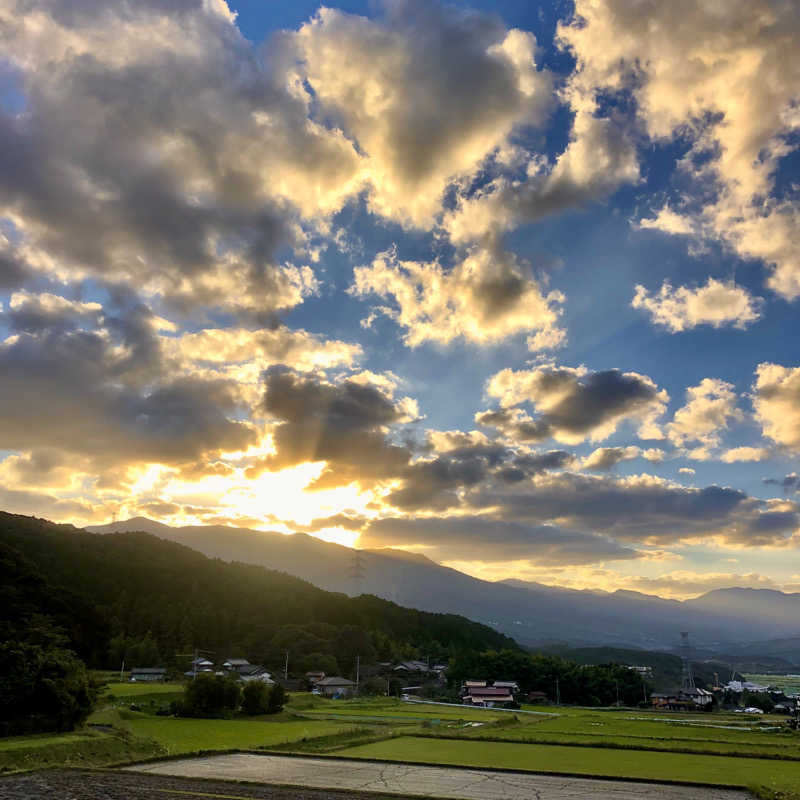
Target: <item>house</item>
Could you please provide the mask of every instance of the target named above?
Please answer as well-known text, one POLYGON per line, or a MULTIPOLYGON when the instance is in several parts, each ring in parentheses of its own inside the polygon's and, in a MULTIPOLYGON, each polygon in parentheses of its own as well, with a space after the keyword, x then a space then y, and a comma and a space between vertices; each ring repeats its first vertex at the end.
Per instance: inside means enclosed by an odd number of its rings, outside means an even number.
POLYGON ((683 689, 666 693, 652 693, 651 702, 654 708, 664 710, 676 711, 685 710, 693 710, 704 707, 713 702, 714 697, 712 692, 704 689, 694 688, 690 689, 683 689))
POLYGON ((249 664, 240 668, 236 671, 239 680, 245 683, 252 681, 258 681, 268 685, 276 684, 271 675, 263 666, 249 664))
POLYGON ((492 685, 496 688, 504 688, 508 689, 511 694, 515 694, 519 693, 519 686, 517 682, 511 681, 494 681, 492 685))
POLYGON ((305 675, 306 680, 313 686, 326 677, 325 671, 307 671, 305 675))
POLYGON ((201 673, 210 673, 214 672, 214 666, 212 662, 200 656, 199 658, 193 659, 190 665, 190 669, 183 674, 187 677, 191 677, 201 673))
POLYGON ((492 707, 506 704, 514 702, 514 698, 509 688, 505 687, 487 686, 481 687, 468 687, 462 697, 462 704, 488 707, 492 707))
POLYGON ((484 680, 466 680, 462 687, 462 691, 473 688, 483 688, 488 686, 488 682, 484 680))
POLYGON ((222 669, 229 671, 238 671, 240 667, 246 667, 250 666, 250 662, 246 659, 240 658, 228 658, 222 665, 222 669))
POLYGON ((130 682, 147 682, 164 681, 166 678, 166 669, 162 668, 133 668, 130 673, 130 682))
POLYGON ((318 681, 315 687, 321 691, 325 696, 339 698, 349 697, 354 693, 356 686, 354 682, 339 676, 329 676, 318 681))
POLYGON ((547 703, 549 699, 547 693, 540 691, 532 691, 528 693, 527 702, 533 704, 538 704, 547 703))

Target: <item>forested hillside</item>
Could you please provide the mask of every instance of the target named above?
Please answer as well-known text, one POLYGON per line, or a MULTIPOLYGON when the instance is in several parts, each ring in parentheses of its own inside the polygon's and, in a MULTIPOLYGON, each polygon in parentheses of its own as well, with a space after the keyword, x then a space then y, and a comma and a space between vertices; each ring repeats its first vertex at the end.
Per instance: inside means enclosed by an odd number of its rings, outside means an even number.
POLYGON ((239 655, 275 668, 290 651, 290 671, 300 672, 322 661, 348 674, 357 654, 363 662, 415 656, 440 658, 466 650, 517 648, 513 640, 488 627, 457 616, 415 611, 369 595, 356 598, 324 591, 297 578, 256 566, 211 559, 189 548, 142 533, 100 535, 43 520, 0 512, 0 560, 4 634, 11 635, 40 614, 65 631, 69 644, 90 666, 118 668, 123 657, 129 667, 175 663, 175 655, 201 648, 214 654, 216 659, 239 655))

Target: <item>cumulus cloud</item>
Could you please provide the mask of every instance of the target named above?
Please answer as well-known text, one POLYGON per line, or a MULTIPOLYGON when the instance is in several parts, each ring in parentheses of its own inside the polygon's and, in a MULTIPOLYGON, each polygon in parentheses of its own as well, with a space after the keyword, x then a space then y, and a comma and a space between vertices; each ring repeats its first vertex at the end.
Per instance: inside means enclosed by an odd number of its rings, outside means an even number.
POLYGON ((682 447, 693 445, 689 455, 698 460, 705 460, 711 457, 711 449, 719 446, 722 432, 728 428, 730 423, 744 418, 741 410, 737 408, 737 397, 733 385, 719 379, 705 378, 696 386, 688 388, 686 392, 687 403, 676 411, 672 421, 666 427, 669 439, 677 446, 682 447))
POLYGON ((800 27, 795 4, 789 0, 736 0, 723 4, 685 0, 664 5, 654 1, 632 4, 619 0, 577 0, 574 23, 561 26, 560 33, 577 57, 583 85, 610 92, 629 91, 635 99, 638 117, 650 138, 657 142, 689 137, 693 147, 682 163, 692 185, 684 208, 660 208, 645 226, 673 233, 695 235, 720 240, 745 259, 760 259, 771 268, 770 287, 788 299, 800 295, 800 267, 797 257, 798 206, 793 200, 775 194, 775 174, 781 158, 794 148, 789 138, 798 127, 796 108, 800 69, 793 54, 800 27))
POLYGON ((669 282, 664 283, 658 293, 651 294, 643 285, 636 285, 631 307, 647 311, 653 323, 667 328, 673 333, 689 330, 699 325, 708 325, 718 328, 728 325, 742 329, 759 318, 762 301, 754 297, 743 287, 709 278, 706 284, 695 288, 681 287, 673 288, 669 282))
POLYGON ((463 260, 448 272, 437 262, 400 261, 393 252, 381 254, 371 265, 355 268, 351 294, 362 297, 374 295, 391 302, 392 306, 380 306, 373 313, 385 314, 405 330, 404 341, 411 348, 427 342, 446 344, 460 338, 471 343, 490 344, 519 333, 532 333, 527 342, 532 349, 552 348, 562 343, 565 334, 558 327, 560 312, 558 305, 565 298, 558 292, 544 294, 539 284, 514 255, 494 248, 477 247, 468 251, 463 260))
POLYGON ((610 436, 624 420, 639 422, 639 435, 645 438, 660 438, 661 434, 654 421, 664 411, 668 396, 665 390, 660 390, 649 377, 632 372, 625 373, 615 370, 592 372, 583 367, 573 368, 545 365, 528 370, 505 369, 491 377, 487 386, 488 395, 499 399, 501 410, 484 412, 475 416, 480 425, 495 427, 507 435, 525 441, 541 441, 551 437, 569 444, 576 444, 588 438, 597 441, 610 436), (517 406, 527 402, 531 404, 538 414, 534 419, 517 406))
POLYGON ((641 555, 634 549, 620 544, 603 536, 546 525, 531 525, 476 516, 435 518, 415 517, 387 517, 371 522, 362 533, 360 543, 368 547, 424 547, 432 557, 444 560, 462 559, 486 562, 500 562, 521 559, 526 559, 542 565, 569 564, 583 564, 637 558, 641 555))
POLYGON ((757 462, 770 458, 771 452, 769 449, 760 447, 744 446, 728 449, 720 456, 720 460, 726 463, 749 462, 757 462))
POLYGON ((793 452, 800 451, 800 367, 792 368, 766 362, 758 365, 756 372, 756 379, 753 389, 753 402, 756 418, 760 423, 764 435, 793 452))
POLYGON ((429 227, 440 210, 444 191, 454 179, 473 173, 493 151, 506 145, 508 137, 518 125, 540 125, 552 104, 552 79, 547 71, 536 69, 536 40, 530 32, 506 29, 496 17, 458 8, 422 2, 387 3, 384 18, 373 20, 324 7, 306 24, 286 38, 300 64, 302 78, 309 85, 323 112, 334 118, 363 155, 362 168, 368 187, 370 209, 379 214, 412 225, 429 227))
POLYGON ((265 373, 264 412, 276 423, 272 433, 276 452, 250 471, 252 476, 264 469, 274 470, 307 462, 326 461, 326 469, 314 483, 315 488, 345 485, 354 482, 366 484, 395 477, 405 468, 412 455, 407 445, 394 443, 387 437, 389 425, 409 420, 409 404, 403 400, 396 400, 378 387, 346 379, 334 383, 312 374, 302 374, 284 367, 272 367, 265 373))
POLYGON ((77 303, 45 295, 41 298, 18 297, 6 318, 17 331, 0 344, 0 371, 3 375, 3 390, 0 394, 0 440, 7 449, 23 451, 50 448, 85 456, 100 464, 126 463, 135 460, 177 463, 193 460, 222 449, 238 450, 254 440, 255 433, 250 423, 239 419, 239 398, 234 384, 221 380, 209 380, 189 375, 172 375, 152 328, 152 313, 137 304, 115 312, 109 307, 100 318, 94 304, 77 303))
POLYGON ((618 464, 622 462, 636 459, 640 454, 640 449, 635 446, 630 446, 626 447, 611 447, 597 448, 588 456, 583 460, 582 465, 584 469, 599 471, 603 471, 611 469, 618 464))
POLYGON ((224 2, 149 3, 33 3, 5 0, 0 7, 0 42, 26 96, 25 114, 0 116, 0 216, 10 219, 19 235, 13 250, 16 263, 62 280, 92 275, 130 283, 146 293, 161 295, 182 308, 220 307, 237 312, 263 314, 297 305, 317 285, 309 267, 277 262, 276 251, 281 244, 303 245, 304 235, 294 220, 335 211, 356 190, 360 156, 340 131, 309 120, 307 99, 292 89, 286 71, 260 57, 238 31, 224 2))

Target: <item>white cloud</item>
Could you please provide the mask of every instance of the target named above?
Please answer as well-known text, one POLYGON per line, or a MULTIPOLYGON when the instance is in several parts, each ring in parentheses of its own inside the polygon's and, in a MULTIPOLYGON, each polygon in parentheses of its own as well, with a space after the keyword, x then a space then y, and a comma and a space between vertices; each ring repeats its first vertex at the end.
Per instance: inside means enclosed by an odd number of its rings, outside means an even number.
MULTIPOLYGON (((554 347, 562 342, 564 334, 558 327, 562 294, 554 292, 544 295, 540 286, 513 254, 496 251, 492 248, 474 247, 450 272, 437 262, 400 261, 393 252, 380 254, 370 265, 355 268, 351 294, 359 296, 376 295, 393 303, 391 307, 379 306, 372 312, 385 314, 405 330, 404 341, 411 348, 426 342, 447 344, 458 338, 477 344, 493 344, 516 334, 534 332, 527 340, 530 348, 554 347)), ((370 316, 365 324, 369 325, 374 318, 370 316)))
POLYGON ((743 414, 736 406, 737 398, 733 385, 719 379, 705 378, 696 386, 687 388, 687 404, 676 411, 672 421, 666 427, 669 439, 677 446, 684 447, 694 443, 696 447, 687 454, 698 460, 706 460, 711 457, 710 449, 719 446, 722 431, 726 430, 731 422, 743 419, 743 414))
POLYGON ((310 87, 320 108, 338 122, 363 155, 361 165, 371 211, 407 224, 429 227, 441 210, 443 192, 454 179, 473 173, 494 150, 507 148, 509 135, 518 125, 540 125, 552 103, 552 80, 548 72, 536 69, 536 40, 530 32, 505 29, 497 18, 449 6, 400 2, 386 5, 383 19, 371 19, 324 7, 296 33, 284 37, 299 62, 300 76, 310 87))
POLYGON ((658 293, 652 294, 642 285, 637 285, 631 305, 635 308, 647 311, 654 323, 666 327, 673 333, 688 330, 704 324, 717 328, 727 325, 742 329, 760 317, 762 302, 760 298, 755 298, 743 287, 709 278, 705 285, 692 288, 681 286, 675 288, 668 282, 664 283, 658 293))
POLYGON ((760 423, 765 436, 794 452, 800 451, 800 367, 791 368, 772 363, 762 363, 757 366, 753 400, 756 417, 760 423))
POLYGON ((720 456, 720 460, 726 463, 749 462, 756 462, 768 459, 771 455, 771 451, 765 448, 746 446, 740 446, 726 451, 720 456))
POLYGON ((800 210, 794 201, 774 196, 775 174, 781 158, 792 149, 788 139, 798 126, 797 106, 800 65, 795 55, 800 22, 795 3, 790 0, 732 0, 723 4, 711 0, 631 3, 626 0, 576 0, 576 23, 561 26, 559 32, 578 58, 581 85, 613 92, 627 89, 635 97, 640 120, 652 140, 663 141, 679 137, 693 139, 693 147, 683 164, 693 183, 687 203, 677 212, 666 205, 643 225, 670 232, 719 239, 743 258, 761 260, 773 270, 768 285, 787 299, 800 295, 800 263, 797 258, 797 235, 800 210))
POLYGON ((635 446, 630 446, 626 447, 611 447, 597 448, 588 456, 583 461, 581 466, 585 469, 601 471, 610 469, 622 462, 636 459, 641 453, 640 449, 635 446))

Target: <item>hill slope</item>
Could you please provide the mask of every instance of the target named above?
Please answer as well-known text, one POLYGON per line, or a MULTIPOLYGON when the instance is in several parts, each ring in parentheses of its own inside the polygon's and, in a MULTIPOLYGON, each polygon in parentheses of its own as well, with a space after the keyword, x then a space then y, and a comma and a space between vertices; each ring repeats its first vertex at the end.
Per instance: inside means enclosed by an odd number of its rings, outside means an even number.
POLYGON ((213 651, 218 658, 243 654, 252 660, 282 664, 285 650, 292 650, 292 657, 333 656, 348 672, 352 656, 394 658, 418 653, 440 657, 458 649, 517 648, 513 640, 487 627, 458 616, 426 613, 405 608, 370 595, 354 598, 324 591, 296 577, 249 564, 223 562, 147 533, 94 534, 69 526, 0 512, 1 583, 28 588, 8 597, 2 616, 16 625, 38 613, 49 615, 52 606, 61 614, 56 620, 71 638, 75 621, 64 598, 75 597, 75 609, 94 609, 102 625, 78 626, 82 634, 96 637, 81 650, 94 666, 119 666, 109 654, 123 640, 152 642, 163 662, 176 653, 199 647, 213 651))
POLYGON ((634 592, 620 591, 611 593, 571 590, 520 581, 486 582, 442 566, 423 557, 396 550, 362 551, 367 574, 357 587, 350 576, 354 550, 303 534, 286 535, 218 526, 191 526, 174 528, 142 518, 135 519, 89 529, 100 532, 145 529, 161 537, 185 544, 211 556, 259 564, 297 575, 325 589, 349 593, 363 591, 404 605, 431 611, 461 614, 491 625, 526 644, 554 641, 576 644, 604 644, 651 649, 675 647, 679 642, 682 629, 691 631, 694 644, 731 653, 733 646, 771 638, 781 638, 800 635, 800 596, 775 592, 770 610, 781 606, 781 613, 752 613, 750 590, 727 590, 724 602, 714 602, 715 592, 692 601, 680 602, 634 592))

